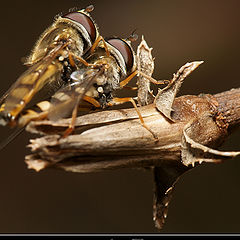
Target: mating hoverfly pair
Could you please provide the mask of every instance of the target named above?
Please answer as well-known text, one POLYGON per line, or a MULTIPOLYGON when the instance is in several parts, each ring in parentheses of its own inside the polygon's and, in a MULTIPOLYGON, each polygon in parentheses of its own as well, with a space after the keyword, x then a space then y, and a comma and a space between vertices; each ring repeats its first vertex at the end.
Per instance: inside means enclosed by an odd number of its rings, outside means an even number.
MULTIPOLYGON (((147 128, 144 123, 140 113, 137 108, 135 101, 131 98, 116 98, 111 94, 116 90, 120 89, 126 85, 133 77, 139 73, 136 68, 136 59, 135 54, 131 46, 131 42, 137 38, 133 35, 127 39, 116 38, 116 37, 105 39, 99 34, 98 28, 89 14, 93 9, 93 5, 81 10, 73 11, 61 16, 58 16, 52 25, 41 35, 32 52, 25 63, 29 68, 10 88, 6 94, 0 99, 0 124, 12 126, 26 126, 30 121, 48 118, 51 120, 56 120, 71 115, 72 119, 69 127, 64 134, 65 137, 73 131, 76 118, 79 109, 103 108, 127 102, 132 102, 137 111, 143 125, 147 128)), ((160 84, 163 82, 156 82, 160 84)))

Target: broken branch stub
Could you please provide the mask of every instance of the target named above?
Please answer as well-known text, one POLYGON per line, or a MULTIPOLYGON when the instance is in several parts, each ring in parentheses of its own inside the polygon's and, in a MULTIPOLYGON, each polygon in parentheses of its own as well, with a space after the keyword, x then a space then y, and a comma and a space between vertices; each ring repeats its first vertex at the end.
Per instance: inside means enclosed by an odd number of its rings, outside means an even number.
MULTIPOLYGON (((240 155, 240 152, 228 152, 220 151, 207 147, 212 145, 212 141, 215 145, 217 141, 223 141, 224 139, 224 134, 227 138, 227 133, 226 129, 221 129, 215 122, 211 113, 204 113, 191 121, 185 126, 183 130, 181 155, 182 163, 187 166, 190 165, 195 166, 195 163, 210 162, 217 163, 222 161, 223 159, 235 157, 240 155), (206 142, 206 139, 210 139, 211 140, 206 142), (208 146, 204 145, 207 144, 208 146)), ((218 145, 221 145, 221 142, 219 142, 218 145)))

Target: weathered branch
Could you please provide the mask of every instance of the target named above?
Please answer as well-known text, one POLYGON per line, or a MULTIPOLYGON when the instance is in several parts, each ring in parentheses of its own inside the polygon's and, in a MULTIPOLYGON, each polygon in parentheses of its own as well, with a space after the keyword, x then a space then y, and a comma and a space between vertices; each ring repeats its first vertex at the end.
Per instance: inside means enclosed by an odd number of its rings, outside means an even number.
MULTIPOLYGON (((31 141, 30 146, 35 155, 27 156, 27 161, 32 168, 33 158, 37 161, 43 161, 46 165, 64 168, 67 170, 83 172, 113 168, 126 167, 155 166, 160 164, 161 160, 171 160, 180 161, 181 143, 183 129, 188 122, 204 113, 208 113, 216 119, 211 127, 208 122, 203 123, 206 132, 202 129, 202 133, 197 133, 198 140, 202 144, 216 148, 223 142, 228 134, 228 126, 235 127, 239 125, 240 119, 240 89, 234 89, 221 94, 200 96, 183 96, 175 99, 173 107, 174 111, 172 116, 176 123, 171 122, 160 113, 159 113, 153 104, 139 108, 145 122, 159 138, 157 142, 147 130, 142 127, 135 109, 116 110, 93 113, 79 117, 76 123, 76 132, 81 132, 67 138, 61 139, 59 135, 48 135, 31 141), (234 104, 228 104, 234 100, 234 104)), ((66 119, 58 122, 43 121, 37 122, 32 122, 27 128, 28 131, 36 133, 49 134, 62 133, 68 126, 71 119, 66 119)))
MULTIPOLYGON (((157 110, 154 104, 139 108, 142 114, 145 122, 156 134, 159 138, 158 142, 155 141, 150 133, 142 126, 134 109, 107 111, 89 114, 78 118, 76 123, 78 133, 62 140, 56 133, 62 132, 68 127, 69 119, 58 122, 43 121, 41 122, 32 122, 27 129, 32 132, 46 134, 54 134, 31 140, 30 147, 34 154, 25 157, 29 168, 32 168, 38 171, 46 167, 53 167, 60 168, 67 171, 80 172, 88 172, 125 167, 154 167, 155 184, 154 205, 153 204, 155 225, 161 229, 166 219, 167 213, 168 205, 171 198, 173 187, 181 174, 191 168, 183 166, 182 162, 186 165, 192 164, 194 166, 195 162, 218 162, 224 155, 216 157, 219 152, 211 152, 206 155, 207 149, 196 149, 203 144, 217 149, 225 139, 230 132, 229 126, 236 127, 240 124, 240 113, 239 109, 240 105, 240 89, 236 89, 212 96, 208 95, 199 97, 195 96, 183 96, 175 99, 173 106, 174 111, 172 115, 175 122, 170 121, 159 112, 157 110), (202 144, 195 144, 196 141, 202 144), (235 104, 230 104, 234 100, 235 104), (203 116, 199 120, 198 116, 203 116), (189 139, 182 140, 184 137, 189 139)), ((240 153, 226 153, 231 157, 240 153)))

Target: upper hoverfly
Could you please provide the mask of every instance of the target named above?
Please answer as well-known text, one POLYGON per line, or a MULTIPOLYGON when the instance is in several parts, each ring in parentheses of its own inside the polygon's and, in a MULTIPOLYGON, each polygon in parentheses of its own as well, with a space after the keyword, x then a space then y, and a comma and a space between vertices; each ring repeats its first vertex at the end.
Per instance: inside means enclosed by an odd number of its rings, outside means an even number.
POLYGON ((10 88, 0 101, 0 124, 14 126, 20 113, 25 109, 34 105, 37 101, 46 99, 49 97, 67 82, 71 73, 77 69, 76 62, 80 62, 87 65, 87 62, 83 59, 83 55, 88 51, 92 52, 102 38, 99 34, 98 29, 91 17, 89 13, 93 10, 93 5, 81 10, 68 13, 62 16, 57 17, 53 24, 41 35, 30 55, 25 63, 29 68, 10 88))

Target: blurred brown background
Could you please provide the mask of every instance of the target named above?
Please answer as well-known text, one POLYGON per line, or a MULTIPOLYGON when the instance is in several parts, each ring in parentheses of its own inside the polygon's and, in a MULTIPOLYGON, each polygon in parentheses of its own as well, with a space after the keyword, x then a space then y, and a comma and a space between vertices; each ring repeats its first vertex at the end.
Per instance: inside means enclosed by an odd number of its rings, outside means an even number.
MULTIPOLYGON (((94 3, 95 9, 92 15, 98 25, 103 36, 116 36, 127 37, 135 28, 141 37, 142 33, 151 47, 152 45, 156 64, 154 77, 160 79, 171 78, 172 74, 182 65, 189 61, 202 60, 206 62, 186 80, 181 90, 181 94, 217 93, 235 87, 239 87, 239 66, 240 32, 239 28, 240 18, 239 10, 240 6, 240 1, 236 0, 221 1, 217 0, 208 1, 174 0, 170 1, 136 0, 129 1, 125 0, 117 1, 104 0, 98 1, 75 1, 71 0, 45 1, 30 1, 23 0, 1 2, 0 28, 1 32, 0 42, 1 56, 1 83, 0 94, 2 95, 7 89, 25 69, 20 60, 23 57, 28 55, 35 41, 43 30, 51 24, 55 15, 72 7, 84 7, 94 3)), ((131 169, 88 174, 76 174, 53 170, 47 170, 37 173, 32 170, 28 170, 24 161, 24 155, 30 151, 25 148, 31 135, 24 133, 13 142, 0 152, 1 165, 0 170, 0 233, 157 233, 152 221, 152 192, 153 184, 151 172, 131 169)), ((167 221, 162 233, 236 233, 240 232, 240 157, 218 165, 207 164, 199 166, 181 178, 177 185, 170 207, 167 221)), ((226 149, 239 150, 239 133, 235 133, 224 147, 226 149)), ((1 127, 1 139, 5 138, 9 132, 7 128, 1 127)))

